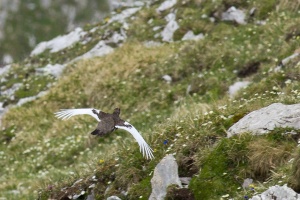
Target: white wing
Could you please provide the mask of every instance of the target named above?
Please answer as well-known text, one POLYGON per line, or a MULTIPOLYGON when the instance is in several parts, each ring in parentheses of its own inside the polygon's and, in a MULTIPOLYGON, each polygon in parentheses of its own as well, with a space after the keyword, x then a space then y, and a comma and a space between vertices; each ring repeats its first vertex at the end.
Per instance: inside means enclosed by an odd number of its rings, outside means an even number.
POLYGON ((126 125, 130 125, 132 127, 120 126, 114 126, 117 128, 125 130, 131 133, 134 138, 135 138, 138 143, 140 147, 140 152, 142 152, 143 156, 147 158, 148 159, 152 159, 154 158, 153 154, 153 150, 150 147, 145 141, 138 131, 136 130, 134 126, 127 122, 123 123, 126 125))
POLYGON ((63 120, 68 119, 76 115, 80 115, 87 114, 93 117, 99 122, 100 120, 97 115, 97 114, 93 113, 93 110, 96 110, 98 114, 99 112, 101 111, 96 109, 90 108, 81 108, 79 109, 62 109, 58 112, 55 113, 55 116, 58 118, 63 120))

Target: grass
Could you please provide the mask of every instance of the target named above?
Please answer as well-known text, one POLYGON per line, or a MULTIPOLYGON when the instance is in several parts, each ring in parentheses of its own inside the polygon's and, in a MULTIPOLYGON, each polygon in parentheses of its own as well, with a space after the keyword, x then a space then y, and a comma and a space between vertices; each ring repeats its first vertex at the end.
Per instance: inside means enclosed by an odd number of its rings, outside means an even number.
MULTIPOLYGON (((180 176, 190 176, 192 180, 187 191, 176 191, 190 195, 190 191, 196 199, 243 198, 265 190, 272 185, 285 183, 299 192, 299 154, 298 147, 299 131, 288 128, 276 129, 266 136, 252 136, 249 132, 230 138, 226 138, 228 128, 248 113, 276 102, 291 104, 299 103, 300 94, 298 57, 279 70, 274 70, 280 60, 292 54, 300 43, 296 35, 287 41, 284 37, 291 33, 291 28, 299 23, 297 11, 292 9, 284 1, 280 1, 279 8, 274 9, 274 2, 264 1, 216 1, 215 5, 210 2, 186 1, 177 3, 177 19, 184 19, 180 22, 181 32, 175 34, 176 38, 174 43, 166 43, 157 47, 145 48, 141 42, 148 40, 155 40, 151 31, 153 27, 165 23, 163 18, 168 11, 158 14, 154 11, 161 1, 137 12, 135 20, 130 19, 128 40, 111 54, 104 57, 84 60, 68 65, 60 79, 51 81, 55 82, 50 89, 48 94, 35 101, 19 107, 11 108, 2 121, 3 130, 0 139, 0 166, 5 174, 0 177, 0 195, 9 199, 18 198, 61 199, 84 192, 81 197, 86 199, 93 189, 96 199, 103 199, 114 194, 124 199, 148 199, 151 192, 150 182, 155 166, 167 154, 174 154, 178 163, 180 176), (62 108, 78 108, 80 107, 94 107, 110 113, 115 107, 121 107, 121 116, 135 126, 154 150, 155 160, 149 161, 144 159, 138 149, 138 145, 128 133, 119 130, 105 138, 95 138, 89 134, 97 124, 91 117, 81 116, 65 121, 55 119, 53 113, 62 108), (226 9, 230 4, 248 10, 255 5, 258 9, 258 14, 244 26, 228 22, 217 21, 213 23, 206 19, 199 19, 198 8, 209 16, 214 12, 226 9), (231 100, 228 96, 227 91, 230 85, 239 80, 253 81, 248 87, 242 90, 231 100), (185 30, 205 32, 205 39, 195 42, 184 42, 178 41, 185 30), (241 185, 246 178, 254 179, 253 187, 242 190, 241 185), (262 19, 267 20, 267 24, 263 26, 256 25, 254 21, 262 19), (167 74, 173 78, 171 83, 165 82, 161 77, 167 74), (200 27, 192 26, 194 18, 200 20, 200 27), (284 133, 295 131, 294 135, 284 133), (14 189, 20 193, 13 195, 14 189), (153 23, 147 23, 153 17, 153 23)), ((22 70, 22 64, 17 64, 7 76, 7 81, 0 86, 8 88, 23 78, 13 77, 14 73, 24 75, 27 71, 22 70)), ((45 64, 49 55, 45 54, 43 59, 32 61, 28 70, 32 70, 40 62, 45 64)), ((80 48, 76 45, 65 51, 66 59, 75 55, 76 48, 80 48)), ((37 91, 32 82, 28 85, 32 95, 37 91)), ((51 60, 60 59, 59 53, 51 55, 51 60)), ((21 96, 26 94, 18 91, 21 96)))
POLYGON ((64 34, 69 29, 68 25, 72 23, 78 26, 85 24, 85 23, 93 20, 95 11, 100 11, 104 14, 110 11, 106 1, 100 0, 102 1, 93 1, 89 2, 85 5, 80 5, 75 3, 71 3, 66 1, 61 4, 55 2, 51 2, 48 8, 41 5, 40 1, 22 2, 7 8, 7 15, 4 28, 3 27, 4 39, 0 41, 0 58, 6 53, 12 56, 15 61, 20 62, 29 55, 34 46, 40 42, 49 40, 58 35, 64 34), (66 13, 73 8, 76 13, 75 17, 72 21, 66 13), (13 11, 13 7, 16 7, 17 11, 13 11), (89 10, 89 12, 85 11, 89 10))

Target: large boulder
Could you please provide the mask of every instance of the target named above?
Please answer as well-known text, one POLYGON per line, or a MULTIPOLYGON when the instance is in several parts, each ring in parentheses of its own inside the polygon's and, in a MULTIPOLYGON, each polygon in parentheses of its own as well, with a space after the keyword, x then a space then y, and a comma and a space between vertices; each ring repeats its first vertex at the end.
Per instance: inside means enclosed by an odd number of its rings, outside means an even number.
POLYGON ((290 188, 286 185, 280 186, 276 185, 271 187, 270 188, 261 194, 253 196, 250 200, 271 200, 275 199, 280 200, 300 200, 300 194, 297 194, 294 190, 290 188))
POLYGON ((167 193, 167 187, 171 185, 177 185, 181 188, 182 187, 181 182, 178 175, 178 166, 176 161, 173 155, 170 154, 165 156, 155 168, 153 178, 151 179, 152 191, 151 196, 150 194, 149 200, 163 200, 165 197, 167 193))
POLYGON ((241 119, 227 130, 227 137, 230 137, 234 135, 246 132, 251 132, 251 133, 259 135, 267 133, 277 127, 289 127, 297 129, 300 129, 300 104, 289 105, 285 105, 281 103, 275 103, 268 106, 252 112, 248 114, 241 119))

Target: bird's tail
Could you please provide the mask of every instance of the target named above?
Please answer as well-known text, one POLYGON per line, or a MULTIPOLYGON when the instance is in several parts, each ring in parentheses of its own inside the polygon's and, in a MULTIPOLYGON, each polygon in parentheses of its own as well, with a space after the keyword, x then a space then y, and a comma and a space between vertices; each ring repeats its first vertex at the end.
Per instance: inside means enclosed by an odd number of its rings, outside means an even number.
POLYGON ((98 129, 96 129, 92 132, 90 133, 93 135, 100 135, 100 130, 98 129))

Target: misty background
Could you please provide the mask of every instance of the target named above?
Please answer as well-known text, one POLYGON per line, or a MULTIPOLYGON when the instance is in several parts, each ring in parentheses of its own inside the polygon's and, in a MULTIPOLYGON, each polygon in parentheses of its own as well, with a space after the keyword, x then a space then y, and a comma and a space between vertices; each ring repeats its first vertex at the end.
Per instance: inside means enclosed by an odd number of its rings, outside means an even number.
POLYGON ((77 27, 83 26, 89 23, 93 24, 98 22, 102 19, 114 9, 123 3, 131 3, 135 0, 53 0, 0 0, 0 66, 6 65, 15 61, 20 61, 30 54, 31 50, 40 42, 49 40, 59 35, 67 33, 77 27))

